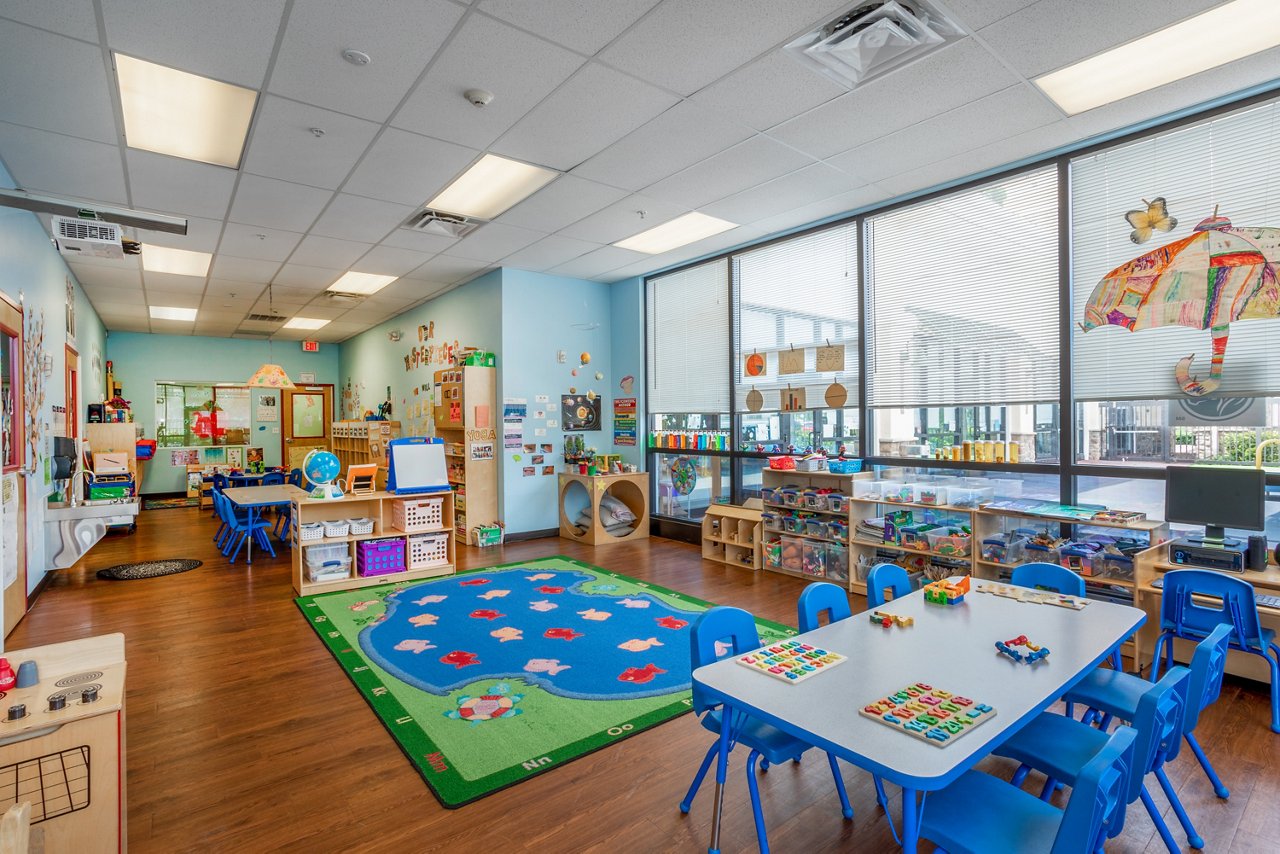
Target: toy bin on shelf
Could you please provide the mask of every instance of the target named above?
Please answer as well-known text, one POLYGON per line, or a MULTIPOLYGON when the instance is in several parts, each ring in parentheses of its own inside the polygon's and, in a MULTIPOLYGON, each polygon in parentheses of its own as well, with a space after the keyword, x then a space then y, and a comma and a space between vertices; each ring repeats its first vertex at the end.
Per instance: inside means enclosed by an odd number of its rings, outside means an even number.
POLYGON ((780 504, 789 507, 800 507, 802 502, 801 494, 800 490, 794 487, 785 487, 775 491, 775 497, 780 504))
POLYGON ((761 499, 763 503, 768 504, 781 503, 780 499, 777 496, 777 490, 770 487, 763 487, 761 490, 761 499))
POLYGON ((781 556, 779 565, 782 569, 800 573, 803 567, 803 549, 805 541, 801 538, 783 535, 781 539, 781 556))
POLYGON ((370 518, 354 518, 348 520, 351 535, 357 536, 362 535, 372 534, 375 526, 374 520, 370 518))
POLYGON ((801 493, 803 508, 809 510, 825 511, 828 509, 827 494, 814 490, 806 490, 801 493))
POLYGON ((448 546, 450 533, 446 532, 412 535, 407 538, 407 568, 411 570, 428 568, 448 564, 448 546))
POLYGON ((795 466, 796 471, 801 472, 814 472, 825 471, 827 463, 825 458, 816 457, 796 461, 795 466))
POLYGON ((764 540, 762 544, 762 553, 764 565, 771 568, 780 568, 782 559, 782 543, 780 537, 771 537, 764 540))
POLYGON ((981 560, 1008 565, 1015 565, 1021 562, 1028 540, 1024 537, 1013 535, 988 538, 982 541, 981 560))
POLYGON ((393 503, 392 521, 395 528, 406 533, 411 533, 441 529, 443 525, 443 506, 446 496, 435 496, 426 498, 396 499, 393 503))
POLYGON ((321 523, 307 523, 297 527, 299 540, 304 543, 324 539, 324 525, 321 523))
POLYGON ((848 581, 849 575, 849 551, 847 546, 837 543, 827 543, 826 548, 826 577, 830 580, 844 583, 848 581))
POLYGON ((1119 554, 1103 553, 1095 557, 1094 566, 1099 569, 1098 575, 1112 579, 1134 581, 1134 558, 1119 554))
POLYGON ((888 503, 918 503, 918 484, 902 482, 886 482, 881 491, 881 500, 888 503))
POLYGON ((805 520, 805 527, 803 532, 809 536, 826 538, 829 537, 829 529, 828 524, 824 519, 816 518, 810 518, 805 520))
POLYGON ((343 579, 350 576, 351 558, 347 543, 331 543, 305 546, 305 558, 307 574, 310 579, 315 582, 343 579))
POLYGON ((827 507, 830 512, 837 513, 845 513, 848 508, 847 497, 839 493, 830 493, 826 495, 827 507))
POLYGON ((405 558, 405 541, 402 537, 360 541, 356 543, 356 562, 357 574, 363 577, 368 577, 402 572, 407 569, 405 558))
POLYGON ((863 480, 854 480, 853 485, 853 498, 857 499, 874 500, 880 500, 885 488, 893 486, 895 482, 889 481, 863 480))
POLYGON ((958 528, 945 527, 926 532, 931 551, 939 555, 959 557, 968 555, 971 547, 971 536, 958 528))
POLYGON ((803 574, 822 578, 826 578, 827 554, 827 544, 821 542, 806 540, 802 547, 802 557, 801 570, 803 574))
POLYGON ((918 485, 918 503, 926 505, 944 505, 948 503, 948 490, 946 486, 941 485, 934 483, 924 483, 918 485))
POLYGON ((993 500, 994 490, 988 487, 952 486, 948 491, 948 498, 950 506, 966 508, 976 508, 981 504, 993 500))
POLYGON ((796 470, 796 461, 794 457, 786 456, 776 456, 768 458, 768 468, 775 470, 796 470))
POLYGON ((852 474, 861 472, 862 468, 862 460, 829 460, 827 463, 827 470, 832 473, 839 474, 852 474))

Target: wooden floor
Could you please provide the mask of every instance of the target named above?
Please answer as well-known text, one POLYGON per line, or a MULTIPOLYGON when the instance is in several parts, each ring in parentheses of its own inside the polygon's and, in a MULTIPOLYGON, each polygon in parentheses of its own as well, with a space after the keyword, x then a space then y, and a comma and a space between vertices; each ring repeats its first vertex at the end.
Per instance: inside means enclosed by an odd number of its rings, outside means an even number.
MULTIPOLYGON (((143 511, 136 535, 108 537, 81 565, 53 574, 52 582, 6 643, 17 648, 117 631, 126 634, 128 662, 128 838, 133 852, 219 851, 392 852, 641 852, 706 850, 712 786, 707 785, 687 817, 676 808, 711 738, 689 714, 458 810, 442 808, 293 605, 287 556, 229 566, 212 546, 210 516, 191 508, 143 511), (190 573, 146 581, 98 581, 93 571, 118 562, 166 557, 198 557, 206 564, 190 573)), ((1233 793, 1229 801, 1218 801, 1186 750, 1169 771, 1211 852, 1273 852, 1280 848, 1280 737, 1267 729, 1267 698, 1264 686, 1231 680, 1197 732, 1233 793)), ((549 538, 487 550, 464 549, 461 563, 474 567, 561 553, 716 602, 741 606, 763 617, 793 624, 801 580, 703 562, 694 546, 658 539, 598 548, 549 538)), ((760 782, 774 852, 895 851, 867 774, 843 765, 856 815, 852 822, 842 820, 825 761, 770 771, 760 782)), ((723 851, 744 852, 756 849, 741 757, 736 755, 726 804, 723 851)), ((1141 805, 1129 809, 1124 835, 1107 847, 1114 852, 1162 851, 1141 805)), ((1008 776, 1009 764, 993 758, 980 767, 1008 776)))

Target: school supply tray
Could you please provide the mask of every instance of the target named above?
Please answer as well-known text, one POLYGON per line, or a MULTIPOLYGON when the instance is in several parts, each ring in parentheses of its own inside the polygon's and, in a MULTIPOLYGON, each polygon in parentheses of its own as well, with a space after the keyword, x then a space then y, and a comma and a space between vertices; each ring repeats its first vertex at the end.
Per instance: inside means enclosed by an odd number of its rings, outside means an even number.
POLYGON ((976 728, 996 715, 996 710, 989 705, 939 689, 925 683, 914 683, 894 693, 870 703, 859 711, 860 715, 896 729, 935 746, 944 747, 976 728))
POLYGON ((354 518, 348 520, 351 535, 365 535, 372 534, 374 529, 374 520, 370 518, 354 518))
POLYGON ((736 661, 741 665, 754 669, 786 682, 797 683, 847 660, 846 656, 791 639, 739 657, 736 661))
POLYGON ((304 543, 324 539, 324 525, 321 523, 307 523, 298 527, 298 537, 300 542, 304 543))
POLYGON ((450 536, 449 532, 411 536, 407 538, 407 559, 408 569, 422 569, 448 563, 448 541, 450 536))

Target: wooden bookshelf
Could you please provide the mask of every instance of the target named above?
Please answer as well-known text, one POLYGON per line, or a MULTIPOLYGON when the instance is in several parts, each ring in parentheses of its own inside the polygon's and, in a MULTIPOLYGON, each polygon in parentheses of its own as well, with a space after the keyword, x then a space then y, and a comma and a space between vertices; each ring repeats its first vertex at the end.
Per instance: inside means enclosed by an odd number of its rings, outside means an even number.
POLYGON ((350 420, 333 422, 331 426, 331 448, 339 460, 344 477, 351 465, 376 464, 380 467, 377 482, 378 489, 385 488, 388 465, 387 445, 390 440, 401 436, 401 423, 394 421, 377 421, 350 420))
POLYGON ((433 415, 436 435, 444 441, 448 479, 455 493, 455 532, 458 542, 468 544, 470 527, 499 522, 498 501, 498 463, 502 449, 495 425, 499 423, 502 414, 496 405, 496 369, 491 367, 465 366, 435 371, 436 401, 433 415))

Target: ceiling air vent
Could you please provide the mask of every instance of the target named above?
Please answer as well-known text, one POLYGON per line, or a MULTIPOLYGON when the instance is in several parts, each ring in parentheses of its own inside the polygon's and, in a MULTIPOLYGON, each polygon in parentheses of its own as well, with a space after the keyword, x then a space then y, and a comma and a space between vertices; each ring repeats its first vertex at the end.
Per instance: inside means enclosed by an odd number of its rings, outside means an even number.
POLYGON ((794 40, 782 49, 802 64, 850 89, 891 71, 961 38, 964 34, 958 25, 926 0, 886 0, 882 2, 863 2, 851 10, 794 40))
POLYGON ((433 210, 428 208, 416 213, 405 222, 402 227, 413 231, 453 238, 463 237, 481 225, 483 221, 471 219, 464 216, 433 210))
POLYGON ((267 314, 250 314, 245 317, 245 321, 269 323, 283 323, 287 318, 281 315, 267 314))

